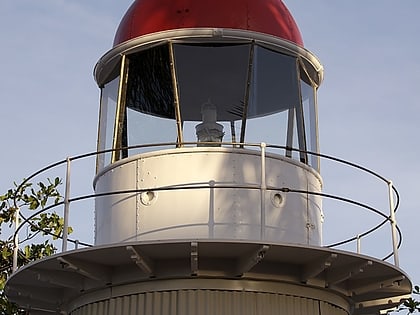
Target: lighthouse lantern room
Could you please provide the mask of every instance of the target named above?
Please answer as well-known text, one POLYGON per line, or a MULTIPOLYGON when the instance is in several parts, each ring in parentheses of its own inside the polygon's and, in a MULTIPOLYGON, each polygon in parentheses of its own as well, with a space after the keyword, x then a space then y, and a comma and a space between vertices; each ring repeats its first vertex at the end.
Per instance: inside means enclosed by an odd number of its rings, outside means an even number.
POLYGON ((148 23, 141 23, 151 7, 170 16, 170 6, 156 7, 144 1, 136 1, 127 13, 117 32, 114 48, 103 57, 96 66, 95 75, 102 90, 99 132, 99 151, 110 150, 98 156, 95 189, 100 194, 110 190, 109 184, 121 185, 124 177, 123 187, 147 191, 137 194, 120 194, 98 199, 96 210, 96 243, 101 244, 138 240, 188 239, 194 234, 196 238, 265 240, 320 245, 322 224, 321 199, 316 196, 287 196, 278 189, 284 187, 320 191, 321 183, 319 172, 316 91, 322 79, 322 67, 314 55, 303 48, 299 30, 282 2, 272 1, 276 5, 274 15, 269 5, 258 3, 261 8, 254 12, 241 2, 233 1, 227 4, 245 11, 241 18, 223 20, 214 8, 201 3, 194 3, 172 16, 171 28, 155 23, 152 33, 148 23), (274 143, 277 147, 265 147, 267 141, 274 143), (261 153, 267 155, 262 169, 261 153), (281 16, 284 23, 277 25, 281 16), (213 13, 217 21, 210 19, 213 13))
POLYGON ((325 247, 322 240, 323 209, 318 132, 317 90, 323 80, 323 69, 317 57, 305 48, 298 28, 287 8, 280 0, 217 0, 213 1, 165 0, 135 0, 119 25, 112 48, 96 64, 94 75, 101 91, 95 183, 95 244, 91 247, 62 252, 20 269, 9 279, 6 289, 8 296, 36 314, 70 314, 74 315, 131 314, 293 315, 309 314, 323 315, 377 314, 399 304, 411 292, 411 282, 397 266, 369 256, 325 247))

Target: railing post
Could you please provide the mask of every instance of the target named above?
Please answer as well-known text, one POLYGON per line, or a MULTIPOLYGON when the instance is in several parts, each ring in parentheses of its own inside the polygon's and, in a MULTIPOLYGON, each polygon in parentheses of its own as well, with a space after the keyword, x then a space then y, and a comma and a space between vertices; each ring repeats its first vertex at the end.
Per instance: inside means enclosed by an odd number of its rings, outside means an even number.
POLYGON ((266 143, 262 142, 260 143, 261 153, 261 185, 260 189, 261 193, 261 227, 260 236, 261 240, 265 240, 265 220, 266 222, 265 213, 265 197, 267 188, 266 185, 266 143))
POLYGON ((360 254, 361 252, 361 238, 359 233, 356 237, 357 243, 357 254, 360 254))
POLYGON ((397 236, 395 212, 394 198, 393 191, 393 186, 392 181, 389 180, 388 183, 389 202, 390 212, 390 216, 391 228, 392 236, 393 250, 394 262, 395 266, 399 267, 398 245, 397 236))
POLYGON ((18 265, 18 257, 19 243, 19 239, 17 231, 18 231, 19 226, 20 222, 19 223, 20 212, 20 208, 18 207, 16 208, 15 219, 15 233, 14 238, 13 257, 12 270, 13 274, 17 269, 18 265))
POLYGON ((67 250, 68 232, 69 209, 70 187, 70 171, 71 161, 69 157, 67 157, 67 162, 65 187, 64 206, 64 218, 63 229, 62 248, 62 252, 64 252, 67 250))

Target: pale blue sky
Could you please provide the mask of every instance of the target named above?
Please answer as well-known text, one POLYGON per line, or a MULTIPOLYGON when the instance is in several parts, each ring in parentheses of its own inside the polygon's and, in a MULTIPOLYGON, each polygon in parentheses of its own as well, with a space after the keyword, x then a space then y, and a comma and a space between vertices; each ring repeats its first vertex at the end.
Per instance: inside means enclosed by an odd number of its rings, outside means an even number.
MULTIPOLYGON (((418 196, 420 192, 420 171, 418 138, 420 133, 419 120, 420 63, 418 59, 420 26, 420 2, 416 0, 395 1, 387 0, 353 1, 319 0, 315 1, 285 1, 300 28, 306 47, 318 56, 325 69, 325 80, 318 93, 321 153, 333 155, 362 164, 393 180, 401 195, 401 204, 397 218, 404 236, 400 259, 402 268, 411 275, 414 282, 419 283, 420 279, 418 244, 418 229, 420 218, 418 196)), ((0 96, 1 119, 0 192, 6 191, 14 180, 18 181, 50 163, 75 155, 96 150, 96 145, 99 92, 92 75, 93 68, 98 59, 111 47, 116 27, 132 0, 105 0, 97 1, 75 0, 0 0, 0 6, 0 96)), ((326 191, 338 190, 345 194, 347 190, 360 191, 363 199, 369 200, 370 195, 377 197, 368 179, 353 177, 353 173, 341 173, 325 162, 321 167, 326 191)), ((325 238, 329 240, 348 224, 338 218, 357 216, 353 223, 355 227, 366 219, 362 212, 340 207, 330 209, 328 201, 325 206, 326 222, 325 238)), ((77 175, 78 184, 71 188, 75 194, 91 189, 95 166, 90 160, 77 175)), ((93 230, 92 206, 78 210, 76 223, 83 223, 82 231, 93 230)), ((390 238, 373 244, 377 247, 390 249, 390 238)), ((379 203, 386 206, 386 188, 384 192, 379 203)))

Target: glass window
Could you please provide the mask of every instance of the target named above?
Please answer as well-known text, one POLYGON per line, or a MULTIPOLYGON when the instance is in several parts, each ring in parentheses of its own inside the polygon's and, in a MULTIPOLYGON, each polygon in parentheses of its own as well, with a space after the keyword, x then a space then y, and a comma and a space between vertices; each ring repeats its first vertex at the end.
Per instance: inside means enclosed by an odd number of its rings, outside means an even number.
MULTIPOLYGON (((305 132, 307 139, 307 151, 318 153, 319 149, 318 147, 317 120, 317 115, 315 105, 315 88, 308 84, 302 80, 301 85, 302 103, 304 116, 305 126, 305 132)), ((319 157, 315 155, 309 155, 309 165, 319 171, 319 157)))
MULTIPOLYGON (((120 77, 118 76, 113 80, 108 83, 102 88, 101 93, 100 115, 98 147, 98 151, 101 151, 112 148, 114 132, 116 109, 118 93, 119 81, 120 77)), ((111 162, 111 158, 112 152, 102 154, 98 155, 97 166, 98 171, 111 162)))
MULTIPOLYGON (((245 142, 259 142, 263 141, 267 143, 298 148, 297 141, 297 128, 295 110, 300 104, 299 95, 298 75, 296 69, 296 58, 281 54, 259 46, 256 46, 254 50, 252 76, 248 114, 245 137, 245 142)), ((289 157, 296 157, 291 151, 289 157)), ((277 149, 275 153, 280 153, 277 149)))
POLYGON ((146 50, 129 56, 129 71, 127 85, 127 93, 126 106, 137 111, 160 117, 175 119, 173 89, 170 66, 168 46, 164 45, 146 50))
POLYGON ((174 44, 175 61, 179 92, 180 109, 184 130, 183 141, 197 141, 197 132, 204 140, 214 139, 222 137, 223 142, 232 141, 235 137, 238 141, 240 132, 231 127, 237 121, 241 121, 243 116, 249 64, 250 45, 196 45, 174 44), (203 119, 208 119, 208 124, 201 125, 203 119))
POLYGON ((288 112, 288 120, 287 125, 288 123, 287 135, 286 148, 287 146, 286 152, 286 156, 290 158, 292 158, 296 160, 300 160, 301 155, 299 151, 298 134, 297 128, 296 113, 296 108, 291 108, 288 112), (296 149, 298 150, 293 150, 296 149))
MULTIPOLYGON (((171 143, 178 147, 179 141, 190 142, 206 142, 198 145, 220 145, 220 142, 229 143, 257 143, 264 142, 287 147, 284 154, 289 157, 308 164, 319 171, 319 157, 306 154, 305 150, 318 152, 316 100, 316 91, 307 75, 303 64, 299 64, 297 58, 280 53, 255 44, 200 44, 176 44, 156 46, 127 56, 128 71, 122 82, 127 82, 126 86, 122 85, 119 123, 120 127, 116 145, 122 147, 143 146, 148 144, 171 143), (179 96, 179 116, 175 108, 175 95, 179 96), (302 152, 293 151, 289 148, 301 150, 302 152)), ((112 149, 116 116, 119 76, 102 88, 98 150, 112 149)), ((147 151, 155 150, 156 146, 147 148, 122 149, 122 158, 147 151)), ((111 154, 102 154, 98 159, 98 168, 111 163, 111 154)), ((273 152, 282 154, 277 148, 273 152)))
MULTIPOLYGON (((217 121, 217 124, 221 126, 221 128, 223 135, 221 141, 217 141, 226 143, 229 142, 234 143, 238 143, 240 138, 241 126, 242 121, 233 121, 229 122, 221 121, 217 121)), ((183 124, 184 142, 198 142, 197 130, 196 126, 200 125, 200 122, 194 121, 184 121, 183 124)))
MULTIPOLYGON (((175 143, 177 139, 176 138, 177 133, 175 121, 172 119, 164 118, 143 113, 128 107, 127 110, 127 146, 134 146, 143 144, 162 143, 169 143, 167 142, 175 143)), ((133 148, 128 150, 128 156, 130 156, 141 153, 155 150, 157 147, 146 147, 140 148, 133 148)))
POLYGON ((254 57, 251 90, 251 96, 248 111, 248 118, 256 117, 283 111, 296 106, 300 103, 299 96, 298 78, 296 68, 296 58, 284 55, 264 48, 257 45, 254 50, 254 57))
MULTIPOLYGON (((126 112, 124 125, 123 146, 131 146, 154 143, 166 143, 171 142, 175 143, 177 138, 174 104, 173 87, 170 65, 169 50, 168 45, 163 45, 146 50, 129 56, 129 66, 127 83, 126 102, 126 112)), ((153 150, 153 148, 134 149, 130 149, 125 153, 130 156, 142 152, 153 150)))
POLYGON ((224 128, 224 136, 223 141, 226 142, 239 143, 240 141, 241 130, 242 120, 237 120, 235 121, 225 122, 221 122, 224 128))
MULTIPOLYGON (((258 117, 252 118, 247 120, 246 126, 246 130, 245 143, 257 143, 264 142, 268 144, 273 144, 282 146, 286 146, 287 133, 288 119, 288 111, 283 111, 278 113, 262 117, 258 117)), ((268 152, 272 151, 274 153, 279 154, 283 153, 277 149, 272 149, 268 148, 267 150, 268 152)))

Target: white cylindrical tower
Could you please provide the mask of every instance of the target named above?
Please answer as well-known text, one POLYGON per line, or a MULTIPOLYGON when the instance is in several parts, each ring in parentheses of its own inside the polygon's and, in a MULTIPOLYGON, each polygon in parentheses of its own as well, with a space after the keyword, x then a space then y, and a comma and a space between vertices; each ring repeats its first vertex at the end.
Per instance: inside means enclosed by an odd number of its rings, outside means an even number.
POLYGON ((317 90, 323 79, 323 69, 317 58, 305 48, 299 31, 290 13, 280 0, 223 0, 208 1, 162 0, 136 0, 125 15, 116 34, 113 48, 100 59, 95 68, 95 78, 101 90, 97 169, 94 185, 96 195, 95 208, 95 245, 90 248, 61 253, 20 270, 9 282, 9 288, 43 279, 42 286, 30 298, 17 295, 14 299, 38 310, 77 315, 110 314, 206 314, 253 315, 262 314, 315 315, 374 314, 398 304, 411 290, 411 283, 399 268, 371 257, 322 247, 322 208, 317 116, 317 90))

